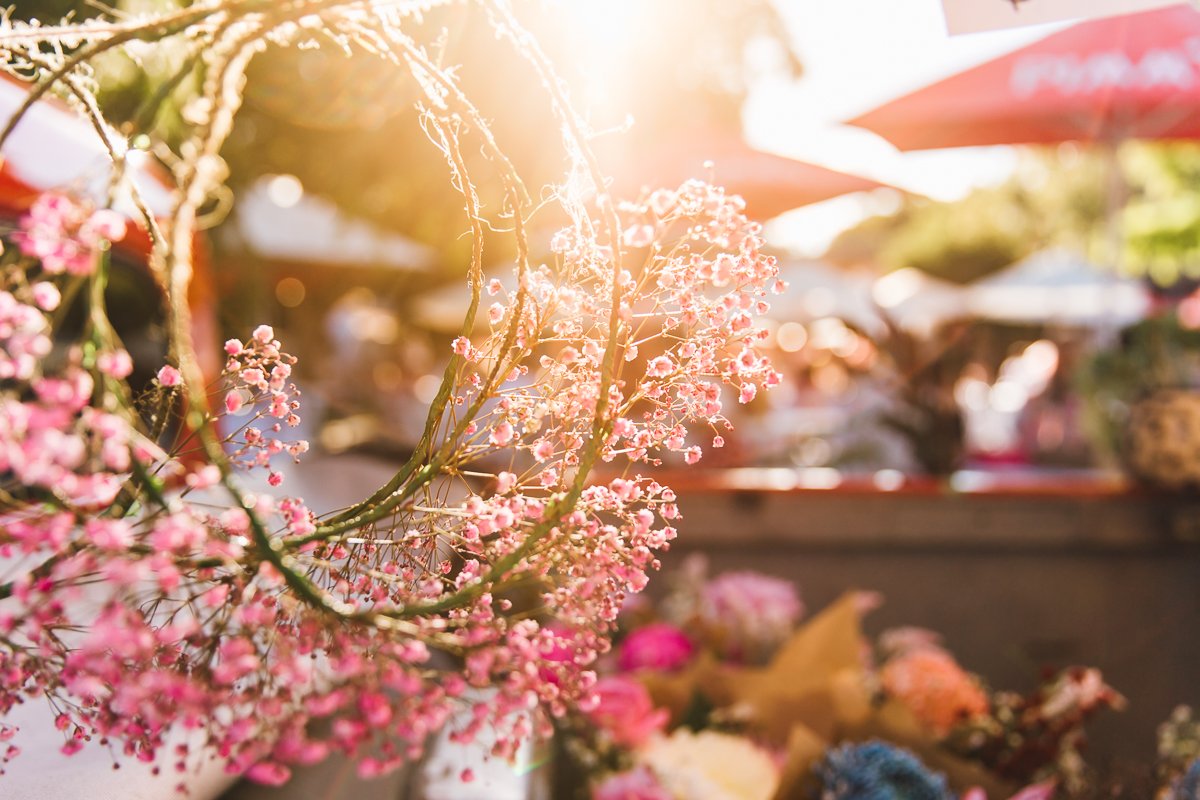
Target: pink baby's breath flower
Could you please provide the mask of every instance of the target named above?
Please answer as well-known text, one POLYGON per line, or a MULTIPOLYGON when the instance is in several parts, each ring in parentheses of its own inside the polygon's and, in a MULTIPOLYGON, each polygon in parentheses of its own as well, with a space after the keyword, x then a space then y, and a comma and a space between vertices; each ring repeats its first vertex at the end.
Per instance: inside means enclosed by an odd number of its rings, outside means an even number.
POLYGON ((97 358, 97 366, 100 371, 114 378, 121 379, 129 376, 133 370, 133 362, 128 352, 124 350, 102 352, 97 358))
POLYGON ((182 377, 179 371, 174 367, 169 365, 165 365, 157 372, 157 379, 160 385, 167 387, 173 387, 179 385, 182 381, 182 377))
POLYGON ((666 356, 658 356, 650 361, 647 365, 647 374, 653 377, 663 377, 669 375, 675 370, 676 366, 672 360, 666 356))
POLYGON ((108 209, 100 209, 95 211, 85 225, 86 237, 94 241, 94 237, 100 237, 111 242, 121 241, 126 236, 127 226, 126 219, 118 212, 108 209))
POLYGON ((712 272, 712 282, 714 286, 721 287, 728 285, 732 279, 736 265, 733 256, 727 253, 722 253, 715 259, 712 272))
POLYGON ((119 241, 125 234, 125 219, 111 210, 94 210, 89 202, 58 193, 48 193, 39 196, 26 216, 22 218, 19 231, 13 236, 23 254, 38 259, 46 273, 53 274, 87 275, 94 271, 97 253, 111 241, 119 241))
POLYGON ((261 762, 250 768, 246 773, 246 777, 256 783, 271 786, 281 786, 289 781, 291 774, 291 770, 280 764, 268 762, 261 762))
POLYGON ((231 414, 234 414, 241 410, 244 405, 245 400, 240 390, 235 389, 230 391, 225 395, 224 404, 226 411, 231 414))
MULTIPOLYGON (((676 498, 641 469, 673 450, 694 464, 704 432, 721 429, 723 387, 770 386, 775 374, 753 348, 762 341, 752 323, 778 267, 739 201, 700 181, 655 195, 655 202, 614 207, 636 255, 626 262, 580 218, 554 238, 552 263, 518 269, 510 300, 488 309, 495 328, 455 340, 450 405, 430 443, 436 456, 403 479, 403 492, 452 476, 466 460, 519 465, 497 475, 493 490, 456 501, 439 492, 369 501, 330 518, 265 488, 221 508, 229 493, 179 491, 226 480, 224 466, 190 470, 166 452, 149 453, 146 436, 93 400, 112 391, 112 381, 97 382, 82 349, 52 360, 48 314, 14 280, 0 297, 0 466, 28 486, 54 489, 73 509, 58 516, 30 503, 34 519, 15 526, 7 546, 16 555, 61 555, 49 577, 14 581, 0 631, 28 645, 34 660, 0 672, 0 690, 12 695, 33 684, 61 695, 67 734, 78 741, 108 741, 149 761, 172 759, 157 743, 171 722, 192 720, 225 758, 228 770, 270 783, 285 781, 290 765, 311 763, 336 750, 355 755, 361 775, 379 775, 418 755, 419 743, 462 709, 471 721, 454 727, 455 742, 495 730, 495 755, 510 758, 530 735, 548 735, 551 719, 578 706, 620 747, 650 748, 667 719, 640 684, 597 681, 595 669, 606 652, 624 598, 643 589, 675 532, 676 498), (131 449, 171 481, 164 496, 145 485, 138 514, 107 516, 102 509, 128 481, 131 449), (545 615, 515 614, 509 584, 536 581, 545 615), (584 467, 610 461, 621 478, 589 485, 584 467), (431 664, 443 642, 464 650, 461 664, 431 664), (45 635, 58 629, 91 628, 68 648, 45 635), (76 609, 75 598, 107 588, 102 605, 76 609), (263 558, 257 539, 265 533, 281 559, 263 558), (472 686, 495 688, 486 703, 470 699, 472 686), (631 373, 616 375, 623 354, 634 362, 631 373), (544 546, 528 547, 536 531, 544 531, 544 546)), ((250 337, 226 342, 221 402, 247 424, 228 422, 217 430, 233 470, 263 470, 268 486, 280 483, 275 458, 303 453, 308 444, 281 438, 300 418, 292 364, 269 326, 260 326, 250 337)), ((30 244, 47 249, 41 271, 91 271, 114 228, 82 204, 50 199, 39 209, 41 229, 27 231, 30 244)), ((679 630, 651 629, 630 636, 620 655, 627 668, 675 669, 687 662, 692 645, 679 630)), ((740 637, 771 614, 750 602, 749 620, 730 636, 741 656, 756 655, 740 637)), ((178 367, 162 368, 157 378, 163 387, 181 384, 178 367)), ((189 449, 191 430, 174 440, 189 449)))
POLYGON ((624 231, 623 236, 624 245, 634 248, 643 248, 648 246, 653 242, 654 236, 654 230, 653 226, 644 224, 631 226, 624 231))
POLYGON ((119 551, 128 547, 133 542, 133 535, 128 523, 124 520, 112 519, 93 519, 86 524, 85 531, 95 545, 104 550, 119 551))
POLYGON ((59 305, 61 301, 61 293, 55 285, 47 281, 44 281, 33 284, 31 290, 33 295, 34 301, 39 308, 47 312, 55 310, 59 305))
POLYGON ((496 446, 504 446, 511 442, 514 436, 514 430, 512 425, 507 420, 503 420, 494 427, 489 437, 489 441, 496 446))
POLYGON ((226 583, 221 583, 211 589, 202 596, 201 602, 205 607, 212 608, 217 608, 225 604, 230 591, 230 586, 226 583))
POLYGON ((554 452, 554 446, 549 440, 541 439, 533 447, 532 452, 535 458, 539 462, 545 462, 553 456, 554 452))
POLYGON ((503 471, 496 475, 496 493, 501 495, 506 494, 512 490, 517 484, 517 477, 513 472, 503 471))

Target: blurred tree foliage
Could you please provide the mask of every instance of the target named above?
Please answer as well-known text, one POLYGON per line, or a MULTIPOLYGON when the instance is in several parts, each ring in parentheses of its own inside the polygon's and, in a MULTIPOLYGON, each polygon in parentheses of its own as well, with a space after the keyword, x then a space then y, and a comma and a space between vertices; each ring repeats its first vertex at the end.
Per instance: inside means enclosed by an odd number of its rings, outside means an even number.
POLYGON ((923 203, 916 206, 906 221, 882 245, 878 258, 889 270, 910 266, 949 281, 965 283, 984 276, 1014 261, 1022 255, 1029 239, 1032 217, 1029 206, 1029 195, 1020 184, 1010 183, 998 188, 977 191, 958 203, 923 203))
MULTIPOLYGON (((461 197, 449 188, 444 158, 427 142, 411 103, 414 96, 406 75, 373 55, 330 42, 314 49, 273 49, 259 56, 251 67, 242 110, 225 152, 235 190, 266 173, 296 174, 307 191, 330 199, 351 213, 418 240, 440 245, 448 270, 458 275, 466 253, 461 197)), ((716 0, 514 0, 518 12, 555 61, 582 106, 594 109, 589 123, 599 132, 621 128, 634 119, 625 150, 649 147, 707 130, 740 134, 740 107, 763 51, 774 55, 773 67, 796 75, 800 68, 780 17, 769 0, 753 0, 732 4, 716 0)), ((557 129, 533 69, 496 36, 474 3, 465 3, 434 9, 409 33, 438 53, 444 63, 462 63, 461 79, 473 98, 486 98, 482 111, 492 122, 500 144, 526 176, 532 194, 565 177, 555 151, 542 145, 557 129)), ((192 60, 182 48, 163 62, 134 64, 114 55, 100 76, 110 117, 126 124, 128 134, 147 128, 171 142, 182 104, 197 79, 192 60)), ((16 16, 48 20, 70 13, 83 17, 97 14, 95 0, 31 0, 18 4, 16 16)), ((149 5, 186 5, 185 0, 119 0, 117 13, 134 12, 149 5)), ((501 188, 484 184, 477 188, 494 212, 501 188)), ((479 181, 491 172, 481 167, 473 177, 479 181)))
POLYGON ((896 215, 870 218, 838 236, 826 254, 833 262, 850 265, 868 264, 885 272, 911 266, 955 283, 972 282, 1048 246, 1069 246, 1082 252, 1098 264, 1107 264, 1133 274, 1147 274, 1165 285, 1181 276, 1200 277, 1200 144, 1129 142, 1116 152, 1065 144, 1055 150, 1028 148, 1013 176, 999 186, 978 189, 955 203, 908 197, 896 215), (1111 172, 1115 165, 1121 172, 1115 178, 1111 172))
POLYGON ((1139 145, 1128 149, 1124 163, 1138 190, 1126 206, 1122 219, 1126 261, 1131 268, 1148 275, 1159 285, 1169 285, 1182 278, 1200 278, 1200 144, 1188 142, 1163 146, 1139 145))

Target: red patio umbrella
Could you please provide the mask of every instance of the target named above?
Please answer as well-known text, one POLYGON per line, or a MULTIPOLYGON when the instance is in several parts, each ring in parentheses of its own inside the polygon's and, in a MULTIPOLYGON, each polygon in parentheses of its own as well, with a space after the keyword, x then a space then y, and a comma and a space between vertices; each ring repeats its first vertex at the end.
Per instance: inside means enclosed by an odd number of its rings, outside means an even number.
POLYGON ((616 190, 622 194, 636 194, 641 188, 676 185, 689 178, 710 179, 746 200, 748 216, 760 220, 770 218, 789 210, 849 193, 891 187, 876 180, 753 149, 734 137, 716 134, 669 137, 646 147, 632 147, 626 141, 606 147, 601 141, 599 148, 602 164, 616 174, 616 190), (624 152, 614 152, 618 146, 625 146, 624 152))
POLYGON ((1088 21, 1055 33, 1015 51, 907 94, 848 121, 883 136, 902 150, 966 146, 1073 141, 1115 142, 1129 138, 1158 139, 1200 139, 1200 11, 1186 4, 1129 15, 1088 21))
MULTIPOLYGON (((11 223, 28 210, 39 194, 47 191, 71 189, 102 200, 111 168, 106 152, 89 123, 56 98, 46 96, 26 111, 0 153, 0 221, 11 223)), ((199 235, 195 241, 195 273, 188 292, 192 313, 192 332, 197 345, 197 355, 207 376, 219 374, 224 357, 219 348, 215 289, 205 241, 199 235)), ((131 173, 152 213, 165 214, 171 205, 171 185, 164 175, 148 162, 131 164, 131 173)), ((113 248, 143 269, 147 270, 152 246, 149 234, 130 204, 118 205, 132 220, 125 237, 113 248)), ((0 75, 0 129, 5 126, 25 101, 30 87, 6 75, 0 75)))

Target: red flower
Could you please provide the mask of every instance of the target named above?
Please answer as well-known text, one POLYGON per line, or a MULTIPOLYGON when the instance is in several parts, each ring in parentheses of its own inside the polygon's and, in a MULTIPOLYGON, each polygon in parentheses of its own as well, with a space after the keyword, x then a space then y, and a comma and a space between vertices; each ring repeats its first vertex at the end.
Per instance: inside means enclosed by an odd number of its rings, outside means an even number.
POLYGON ((675 671, 687 664, 694 652, 694 645, 684 632, 675 626, 664 623, 654 623, 638 629, 629 634, 620 647, 618 658, 619 668, 623 671, 633 671, 641 669, 647 669, 659 671, 675 671))
POLYGON ((599 680, 594 687, 596 705, 587 715, 617 746, 638 747, 665 727, 669 713, 664 709, 656 709, 647 690, 640 682, 628 677, 616 676, 599 680))

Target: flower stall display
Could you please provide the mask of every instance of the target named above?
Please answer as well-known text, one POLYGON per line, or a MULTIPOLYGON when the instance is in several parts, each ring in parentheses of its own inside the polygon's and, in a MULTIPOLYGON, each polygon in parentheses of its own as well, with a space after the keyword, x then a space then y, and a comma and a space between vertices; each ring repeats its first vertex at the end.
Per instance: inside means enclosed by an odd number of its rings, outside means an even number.
POLYGON ((1186 706, 1179 706, 1172 714, 1169 719, 1160 726, 1158 740, 1158 779, 1162 788, 1159 794, 1160 800, 1192 800, 1200 795, 1200 720, 1195 719, 1192 709, 1186 706))
MULTIPOLYGON (((103 198, 65 189, 38 199, 4 246, 0 272, 0 733, 6 760, 18 755, 22 735, 3 720, 17 703, 49 703, 67 754, 92 746, 178 772, 181 781, 198 750, 259 782, 283 784, 293 768, 344 753, 364 776, 378 775, 419 757, 425 741, 449 723, 459 743, 487 730, 495 757, 506 757, 575 703, 591 709, 620 747, 642 747, 667 720, 631 685, 596 681, 595 669, 626 599, 644 588, 680 517, 674 492, 643 472, 666 457, 694 464, 727 426, 724 403, 749 401, 780 378, 756 348, 767 333, 755 323, 779 285, 778 268, 740 199, 699 180, 618 202, 589 147, 590 132, 540 49, 504 1, 461 4, 482 16, 531 68, 535 87, 561 123, 564 185, 533 198, 451 66, 411 35, 425 11, 452 1, 363 3, 337 0, 229 0, 53 25, 0 21, 1 68, 30 85, 29 102, 0 133, 0 146, 38 99, 57 92, 90 122, 115 167, 103 198), (461 199, 473 245, 465 271, 472 295, 415 453, 386 484, 345 509, 320 514, 289 493, 283 461, 302 458, 309 445, 289 435, 302 412, 293 359, 267 324, 228 342, 219 376, 201 373, 187 305, 197 227, 224 202, 222 150, 238 109, 247 65, 264 47, 345 47, 378 56, 381 69, 399 69, 419 95, 423 124, 461 199), (94 91, 94 61, 127 48, 134 64, 167 47, 185 47, 198 77, 178 142, 145 142, 110 124, 94 91), (145 390, 129 385, 133 359, 113 329, 106 306, 110 245, 135 224, 153 241, 149 265, 166 311, 167 360, 145 390), (150 213, 125 162, 153 158, 163 161, 173 181, 172 210, 161 217, 150 213), (485 274, 499 232, 508 238, 507 274, 485 274), (602 461, 626 469, 620 477, 592 484, 591 469, 602 461), (476 189, 484 179, 503 189, 500 201, 484 205, 476 189), (560 229, 544 241, 531 233, 534 212, 560 229), (194 745, 164 746, 171 729, 191 731, 194 745)), ((763 643, 730 639, 729 647, 749 654, 763 643)))
POLYGON ((633 602, 624 614, 626 627, 598 687, 621 687, 598 692, 593 707, 559 721, 560 772, 572 766, 577 772, 560 778, 559 797, 576 785, 579 797, 800 800, 988 800, 1037 800, 1090 796, 1089 774, 1081 756, 1085 723, 1102 709, 1120 709, 1124 701, 1094 669, 1076 668, 1060 671, 1029 696, 990 690, 983 679, 964 670, 933 632, 910 627, 884 632, 873 645, 861 634, 861 619, 882 600, 872 593, 852 592, 809 619, 802 620, 803 603, 790 582, 748 571, 705 577, 703 564, 692 560, 675 576, 671 592, 655 607, 633 602), (734 624, 739 626, 736 641, 727 634, 734 624))

